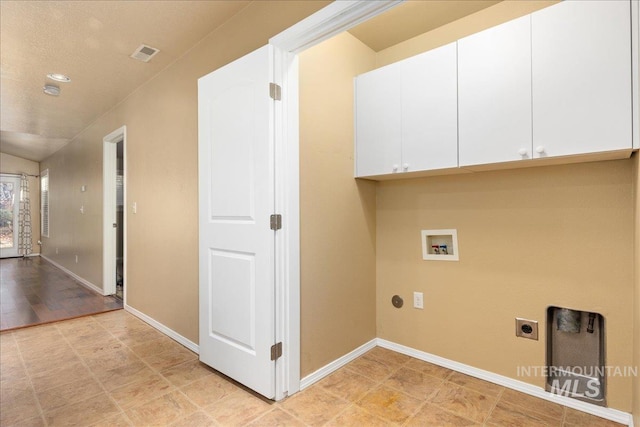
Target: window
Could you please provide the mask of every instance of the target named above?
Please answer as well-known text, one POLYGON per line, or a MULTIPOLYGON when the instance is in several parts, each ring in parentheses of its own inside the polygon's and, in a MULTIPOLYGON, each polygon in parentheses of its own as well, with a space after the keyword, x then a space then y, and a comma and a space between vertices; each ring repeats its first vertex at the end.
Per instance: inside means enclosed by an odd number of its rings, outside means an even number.
POLYGON ((49 237, 49 173, 48 169, 41 172, 40 180, 41 196, 41 235, 44 237, 49 237))

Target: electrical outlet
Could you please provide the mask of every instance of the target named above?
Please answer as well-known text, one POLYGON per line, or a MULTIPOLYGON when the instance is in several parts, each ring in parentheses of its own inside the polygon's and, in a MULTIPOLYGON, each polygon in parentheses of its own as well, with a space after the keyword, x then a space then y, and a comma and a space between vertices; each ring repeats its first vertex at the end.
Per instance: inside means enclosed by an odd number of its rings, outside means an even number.
POLYGON ((75 255, 75 263, 78 263, 78 255, 75 255))
POLYGON ((56 248, 55 251, 56 254, 60 253, 59 252, 59 248, 56 248))
POLYGON ((537 321, 520 318, 516 318, 516 336, 519 337, 526 338, 534 340, 538 340, 538 323, 537 321))
POLYGON ((413 304, 414 308, 420 309, 424 309, 423 298, 423 293, 421 292, 414 292, 413 295, 413 304))

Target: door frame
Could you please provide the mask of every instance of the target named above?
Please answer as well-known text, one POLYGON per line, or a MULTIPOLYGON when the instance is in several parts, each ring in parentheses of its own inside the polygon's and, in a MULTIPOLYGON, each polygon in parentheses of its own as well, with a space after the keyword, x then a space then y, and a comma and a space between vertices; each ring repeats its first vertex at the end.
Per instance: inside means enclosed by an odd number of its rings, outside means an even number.
POLYGON ((116 236, 113 232, 113 223, 117 206, 116 193, 117 143, 122 142, 124 155, 123 164, 123 279, 125 285, 123 292, 123 303, 126 307, 127 295, 127 222, 127 206, 126 187, 127 166, 126 143, 126 126, 123 126, 106 135, 103 139, 103 246, 103 295, 112 295, 116 293, 116 236), (113 221, 108 219, 113 217, 113 221))
POLYGON ((283 357, 276 362, 276 401, 300 391, 300 237, 299 174, 299 142, 298 53, 347 30, 402 3, 405 0, 383 0, 372 2, 368 0, 345 1, 332 3, 270 39, 268 43, 274 46, 275 56, 274 80, 282 87, 282 102, 276 103, 275 116, 275 145, 277 166, 275 179, 275 211, 282 214, 282 229, 276 233, 276 275, 276 342, 283 342, 283 357))
POLYGON ((1 173, 0 177, 8 181, 10 180, 14 181, 15 186, 14 191, 13 223, 13 247, 9 248, 9 253, 7 256, 7 249, 0 250, 1 258, 20 257, 18 245, 19 223, 20 198, 21 188, 21 175, 9 173, 1 173))

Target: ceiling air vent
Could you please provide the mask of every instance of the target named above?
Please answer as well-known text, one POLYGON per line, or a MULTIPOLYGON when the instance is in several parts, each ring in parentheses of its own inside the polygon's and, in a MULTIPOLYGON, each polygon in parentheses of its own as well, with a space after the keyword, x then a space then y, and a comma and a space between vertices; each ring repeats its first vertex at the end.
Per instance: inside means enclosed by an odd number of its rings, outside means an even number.
POLYGON ((142 44, 137 48, 131 56, 133 58, 145 62, 147 62, 160 51, 158 49, 142 44))

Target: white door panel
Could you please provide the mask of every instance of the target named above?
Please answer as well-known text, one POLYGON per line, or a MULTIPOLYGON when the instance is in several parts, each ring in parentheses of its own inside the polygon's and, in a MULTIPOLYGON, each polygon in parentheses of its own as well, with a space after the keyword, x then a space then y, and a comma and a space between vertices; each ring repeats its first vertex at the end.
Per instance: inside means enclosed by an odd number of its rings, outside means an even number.
POLYGON ((209 250, 210 270, 209 289, 211 313, 210 318, 210 333, 217 339, 225 341, 251 354, 255 354, 255 285, 255 254, 216 250, 209 250), (233 286, 228 285, 233 282, 233 286))
POLYGON ((254 104, 254 98, 255 82, 250 80, 238 82, 211 99, 211 114, 212 120, 222 117, 233 118, 219 122, 215 122, 211 129, 211 155, 210 159, 211 179, 210 203, 212 220, 255 220, 254 158, 253 153, 254 133, 253 118, 255 112, 246 107, 254 104))
POLYGON ((270 357, 271 346, 275 343, 274 250, 274 231, 270 229, 270 216, 274 211, 274 180, 273 101, 269 96, 269 85, 272 75, 273 52, 269 45, 199 79, 199 157, 200 229, 200 360, 268 398, 275 397, 275 364, 270 357))

